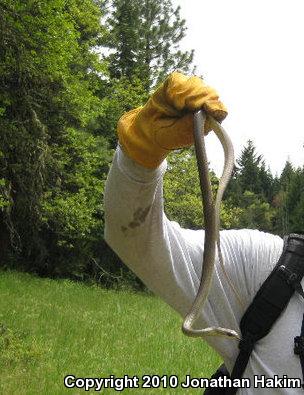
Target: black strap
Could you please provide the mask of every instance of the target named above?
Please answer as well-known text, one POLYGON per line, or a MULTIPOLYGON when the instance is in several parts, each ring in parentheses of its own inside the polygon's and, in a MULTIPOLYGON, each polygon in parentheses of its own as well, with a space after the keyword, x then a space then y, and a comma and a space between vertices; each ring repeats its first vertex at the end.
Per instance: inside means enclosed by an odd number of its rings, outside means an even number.
POLYGON ((300 359, 301 367, 302 371, 303 381, 304 383, 304 313, 303 316, 301 328, 301 335, 294 338, 294 351, 295 355, 298 355, 300 359))
MULTIPOLYGON (((219 380, 219 378, 225 377, 230 378, 230 375, 225 365, 223 363, 211 377, 211 379, 214 379, 219 380)), ((222 387, 212 387, 204 390, 203 394, 206 395, 226 395, 226 388, 222 387)))
MULTIPOLYGON (((286 307, 295 290, 304 297, 303 290, 300 283, 304 274, 304 237, 296 234, 292 234, 284 239, 284 246, 282 254, 277 264, 274 269, 262 285, 242 318, 240 325, 242 339, 239 344, 240 350, 231 375, 231 379, 240 379, 243 375, 249 360, 252 351, 256 342, 268 334, 275 322, 286 307)), ((226 394, 233 395, 237 392, 237 388, 228 388, 226 394)), ((304 352, 302 357, 304 369, 304 352)))
MULTIPOLYGON (((234 366, 233 370, 231 374, 231 379, 235 379, 240 378, 242 377, 247 365, 255 343, 257 342, 256 338, 249 333, 246 333, 246 334, 242 339, 239 344, 239 353, 234 366)), ((237 392, 237 388, 232 387, 228 389, 227 390, 226 394, 229 395, 233 395, 237 392)))

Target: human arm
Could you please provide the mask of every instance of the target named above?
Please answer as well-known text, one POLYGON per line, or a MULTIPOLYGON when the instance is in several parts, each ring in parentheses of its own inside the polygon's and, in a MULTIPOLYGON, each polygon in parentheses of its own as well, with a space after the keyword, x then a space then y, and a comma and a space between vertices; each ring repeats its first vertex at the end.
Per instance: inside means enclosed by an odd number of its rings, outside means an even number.
MULTIPOLYGON (((125 156, 134 161, 133 171, 138 164, 138 173, 141 177, 144 172, 153 176, 153 171, 157 175, 157 168, 162 166, 163 161, 170 150, 190 145, 193 141, 193 111, 203 107, 207 114, 211 115, 221 121, 227 114, 224 105, 219 101, 218 96, 214 89, 209 87, 199 77, 188 77, 176 72, 170 75, 143 107, 131 111, 123 115, 118 124, 119 141, 125 156), (144 168, 140 172, 140 167, 144 168)), ((163 213, 157 219, 151 222, 161 224, 156 234, 162 236, 167 233, 162 232, 162 226, 166 227, 169 222, 163 212, 163 206, 151 212, 163 213)), ((136 224, 136 219, 132 218, 127 225, 122 225, 123 233, 136 233, 134 229, 140 227, 141 223, 136 224)), ((134 207, 133 216, 141 216, 141 210, 148 212, 151 205, 147 201, 140 207, 134 207)), ((118 163, 127 162, 127 158, 121 153, 118 163)), ((162 188, 160 179, 159 195, 156 201, 161 200, 162 188)), ((131 161, 129 167, 124 173, 130 173, 131 161)), ((152 235, 146 235, 146 241, 152 235)), ((207 120, 206 130, 209 130, 207 120)), ((125 193, 122 199, 126 199, 125 193)), ((158 240, 159 245, 162 240, 158 240)))
MULTIPOLYGON (((194 231, 183 229, 173 221, 169 221, 164 212, 162 192, 162 177, 166 166, 163 159, 168 151, 182 145, 174 146, 183 140, 184 134, 176 136, 175 132, 183 125, 183 132, 187 131, 185 143, 191 144, 191 134, 190 121, 192 114, 182 109, 181 116, 175 116, 173 111, 168 116, 168 108, 164 105, 165 111, 155 115, 155 109, 163 108, 158 96, 147 107, 143 114, 139 116, 141 109, 126 115, 120 123, 120 141, 123 147, 118 149, 107 182, 105 206, 106 216, 105 238, 120 257, 145 283, 153 291, 183 316, 188 311, 197 291, 200 277, 203 252, 204 231, 194 231), (149 151, 153 151, 153 163, 142 162, 149 151), (160 151, 154 144, 163 141, 160 151)), ((238 325, 243 309, 238 303, 218 264, 217 264, 210 295, 202 315, 203 326, 224 326, 238 331, 238 325)), ((228 272, 245 305, 250 299, 251 293, 250 282, 247 278, 248 272, 243 263, 250 264, 247 259, 251 241, 246 232, 239 234, 224 234, 222 241, 224 261, 229 264, 228 272), (244 238, 243 250, 237 247, 244 238), (238 274, 238 264, 242 269, 238 274)), ((213 346, 223 353, 220 340, 213 346)), ((185 88, 178 90, 190 94, 185 88)))

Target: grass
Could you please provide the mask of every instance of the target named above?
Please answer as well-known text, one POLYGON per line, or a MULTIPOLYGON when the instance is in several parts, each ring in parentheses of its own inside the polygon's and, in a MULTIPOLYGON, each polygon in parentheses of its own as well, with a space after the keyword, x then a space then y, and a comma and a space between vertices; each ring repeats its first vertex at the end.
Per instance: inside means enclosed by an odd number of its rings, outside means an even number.
MULTIPOLYGON (((177 375, 180 381, 184 380, 186 374, 196 377, 209 377, 220 363, 220 358, 201 340, 188 339, 180 332, 181 320, 171 309, 158 299, 149 295, 110 291, 78 283, 37 278, 26 274, 12 272, 8 273, 0 272, 0 394, 82 394, 85 390, 77 389, 65 389, 63 382, 65 376, 69 374, 80 377, 137 376, 141 379, 141 375, 177 375)), ((185 390, 179 387, 175 389, 169 388, 147 389, 124 389, 123 394, 148 394, 152 393, 175 394, 202 394, 202 389, 185 390)), ((114 388, 100 391, 109 394, 117 393, 114 388)))

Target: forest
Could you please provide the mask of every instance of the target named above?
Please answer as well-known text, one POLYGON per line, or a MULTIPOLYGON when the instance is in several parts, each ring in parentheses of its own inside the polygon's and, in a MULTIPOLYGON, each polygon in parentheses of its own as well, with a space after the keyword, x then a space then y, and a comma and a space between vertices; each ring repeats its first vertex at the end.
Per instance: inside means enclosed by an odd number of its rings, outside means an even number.
MULTIPOLYGON (((117 142, 116 131, 117 121, 124 112, 143 104, 161 81, 173 70, 194 74, 193 50, 181 51, 180 44, 186 33, 186 21, 180 17, 180 9, 173 7, 171 0, 59 0, 0 0, 0 264, 2 269, 26 271, 44 277, 62 277, 114 286, 129 284, 139 289, 143 286, 103 241, 104 220, 103 195, 105 182, 117 142)), ((253 137, 243 148, 237 159, 232 179, 224 198, 221 213, 221 225, 223 229, 240 228, 253 228, 281 235, 304 230, 304 167, 297 168, 288 160, 280 175, 273 176, 264 157, 257 152, 253 137)), ((167 216, 186 227, 197 229, 202 227, 202 207, 194 151, 190 148, 171 153, 165 181, 165 205, 167 216)), ((219 181, 211 168, 212 184, 215 190, 219 181)))

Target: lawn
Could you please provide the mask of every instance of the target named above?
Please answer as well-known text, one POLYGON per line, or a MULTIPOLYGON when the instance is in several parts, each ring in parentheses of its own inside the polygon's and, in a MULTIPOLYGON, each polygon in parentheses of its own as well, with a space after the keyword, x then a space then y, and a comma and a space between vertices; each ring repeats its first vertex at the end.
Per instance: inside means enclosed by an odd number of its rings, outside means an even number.
MULTIPOLYGON (((180 331, 181 321, 180 317, 160 300, 152 296, 123 291, 117 292, 64 280, 41 279, 25 274, 12 272, 8 273, 0 272, 0 392, 4 394, 77 394, 84 393, 83 389, 72 388, 67 390, 64 386, 64 376, 71 375, 80 378, 122 378, 127 374, 135 384, 138 377, 138 388, 124 389, 123 394, 148 394, 152 393, 175 394, 202 394, 202 389, 169 388, 169 377, 162 378, 160 389, 142 389, 142 375, 177 376, 180 384, 188 373, 193 377, 208 377, 220 363, 220 359, 202 340, 186 338, 180 331), (163 388, 167 382, 167 388, 163 388)), ((116 380, 116 389, 102 389, 99 393, 116 394, 120 380, 116 380)), ((159 378, 155 377, 149 384, 158 385, 159 378)), ((171 383, 174 387, 176 379, 171 377, 171 383)))

